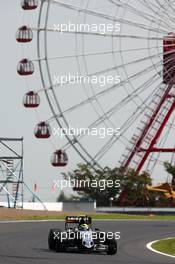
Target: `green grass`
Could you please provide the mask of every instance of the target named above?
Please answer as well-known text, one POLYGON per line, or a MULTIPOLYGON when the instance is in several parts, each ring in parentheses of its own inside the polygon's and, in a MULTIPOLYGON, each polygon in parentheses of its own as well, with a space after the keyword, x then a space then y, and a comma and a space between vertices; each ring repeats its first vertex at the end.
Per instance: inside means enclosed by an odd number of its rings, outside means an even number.
POLYGON ((175 220, 175 215, 173 216, 167 216, 169 215, 162 216, 156 215, 158 216, 154 215, 137 215, 121 214, 96 214, 95 216, 91 215, 93 219, 115 219, 113 220, 117 219, 136 220, 175 220))
POLYGON ((168 254, 173 255, 175 256, 175 238, 173 238, 171 239, 160 240, 160 241, 154 243, 152 246, 152 248, 160 252, 168 254))
MULTIPOLYGON (((95 220, 102 220, 106 219, 111 220, 132 220, 153 220, 151 221, 158 220, 170 220, 175 221, 175 215, 173 216, 169 216, 163 215, 165 216, 147 215, 136 215, 118 214, 87 214, 89 215, 95 220)), ((53 215, 43 216, 37 216, 37 215, 25 217, 26 216, 21 217, 20 221, 21 220, 63 220, 65 219, 65 215, 60 214, 60 216, 58 213, 58 216, 53 215)))

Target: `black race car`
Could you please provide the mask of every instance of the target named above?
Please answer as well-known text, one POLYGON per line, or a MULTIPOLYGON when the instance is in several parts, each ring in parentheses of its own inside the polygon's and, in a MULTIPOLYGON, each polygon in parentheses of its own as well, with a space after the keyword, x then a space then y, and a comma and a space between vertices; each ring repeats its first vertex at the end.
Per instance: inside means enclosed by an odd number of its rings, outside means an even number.
POLYGON ((94 230, 92 227, 92 221, 91 217, 85 216, 67 216, 65 220, 65 230, 63 231, 59 229, 50 229, 48 237, 48 246, 50 250, 54 250, 57 252, 64 252, 72 250, 75 250, 83 252, 105 252, 109 255, 113 255, 117 253, 117 244, 115 236, 112 232, 107 233, 103 232, 96 228, 94 230))

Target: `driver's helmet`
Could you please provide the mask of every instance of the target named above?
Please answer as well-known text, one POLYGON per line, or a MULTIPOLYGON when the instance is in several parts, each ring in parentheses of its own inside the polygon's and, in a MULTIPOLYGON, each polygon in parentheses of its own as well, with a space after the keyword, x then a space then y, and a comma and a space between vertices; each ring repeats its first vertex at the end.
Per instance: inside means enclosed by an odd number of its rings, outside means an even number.
POLYGON ((81 231, 85 231, 89 230, 89 226, 86 224, 81 224, 79 228, 81 231))

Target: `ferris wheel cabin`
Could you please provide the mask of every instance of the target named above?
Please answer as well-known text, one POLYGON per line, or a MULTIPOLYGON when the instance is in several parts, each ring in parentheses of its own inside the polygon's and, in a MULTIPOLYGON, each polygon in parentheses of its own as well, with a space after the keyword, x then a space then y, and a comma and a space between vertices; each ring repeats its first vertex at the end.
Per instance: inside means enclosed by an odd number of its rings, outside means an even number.
POLYGON ((51 158, 51 162, 52 166, 57 167, 63 167, 67 165, 68 161, 68 157, 65 151, 61 150, 58 150, 54 152, 51 158))
POLYGON ((21 7, 25 10, 33 10, 37 8, 38 6, 38 0, 22 0, 21 3, 21 7))
POLYGON ((24 76, 28 75, 32 75, 34 72, 34 66, 33 62, 25 58, 26 59, 21 60, 18 65, 17 70, 18 74, 24 76))
POLYGON ((26 93, 23 100, 23 105, 27 108, 37 108, 39 106, 40 102, 40 98, 38 94, 39 93, 33 92, 35 91, 31 91, 27 93, 26 93))
POLYGON ((23 26, 19 28, 16 34, 16 38, 17 42, 24 43, 31 42, 33 38, 33 34, 32 30, 28 27, 27 26, 23 26))
POLYGON ((45 139, 50 137, 51 135, 51 129, 50 125, 46 122, 41 122, 36 126, 35 131, 34 133, 36 138, 41 139, 45 139))

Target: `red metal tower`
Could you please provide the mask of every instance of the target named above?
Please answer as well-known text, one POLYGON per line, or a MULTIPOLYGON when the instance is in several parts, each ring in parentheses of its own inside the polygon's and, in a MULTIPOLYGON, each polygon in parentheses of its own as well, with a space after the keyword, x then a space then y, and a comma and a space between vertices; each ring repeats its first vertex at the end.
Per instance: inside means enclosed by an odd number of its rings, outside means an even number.
POLYGON ((153 96, 153 99, 147 110, 144 114, 144 117, 141 122, 142 124, 137 128, 137 132, 133 136, 127 149, 127 153, 123 155, 124 159, 122 162, 122 166, 127 168, 129 167, 135 169, 139 173, 142 169, 146 161, 148 161, 149 155, 154 152, 161 153, 161 152, 168 153, 175 153, 175 148, 161 148, 157 147, 157 144, 167 123, 175 109, 175 35, 171 34, 168 36, 164 37, 163 42, 163 84, 160 88, 158 92, 153 96))

